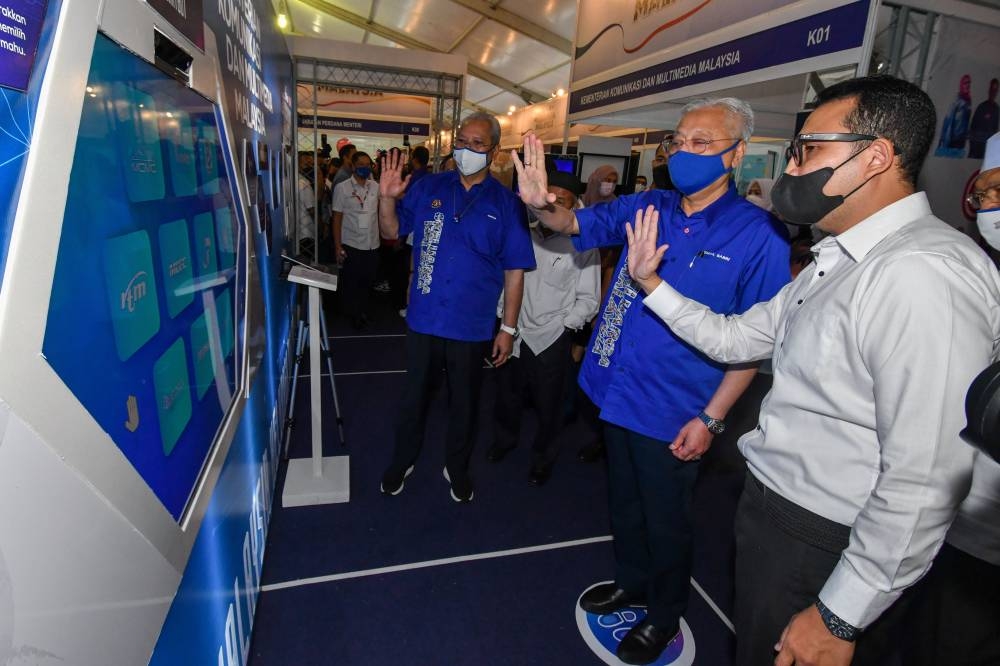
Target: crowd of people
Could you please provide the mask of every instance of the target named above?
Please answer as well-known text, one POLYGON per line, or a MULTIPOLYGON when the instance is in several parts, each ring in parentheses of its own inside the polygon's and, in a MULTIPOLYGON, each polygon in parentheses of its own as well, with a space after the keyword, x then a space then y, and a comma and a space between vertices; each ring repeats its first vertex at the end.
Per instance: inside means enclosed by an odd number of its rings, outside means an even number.
MULTIPOLYGON (((676 637, 687 605, 693 553, 692 497, 701 459, 764 362, 773 377, 756 426, 738 441, 748 471, 735 518, 737 664, 764 665, 996 664, 1000 662, 1000 638, 993 626, 1000 615, 1000 465, 962 440, 965 392, 977 374, 1000 358, 1000 273, 977 243, 935 217, 916 181, 935 134, 935 110, 926 92, 897 78, 868 76, 827 87, 788 150, 787 168, 777 179, 755 179, 742 198, 733 181, 754 130, 751 106, 735 98, 700 99, 685 106, 675 131, 657 151, 649 183, 637 182, 621 195, 622 174, 610 165, 596 168, 584 183, 553 168, 538 137, 526 135, 522 154, 512 151, 517 193, 491 176, 489 167, 499 153, 500 127, 494 116, 474 112, 456 130, 452 169, 429 173, 427 156, 391 151, 373 163, 369 155, 342 151, 331 190, 329 244, 343 267, 345 309, 363 314, 379 245, 389 239, 412 249, 412 280, 408 290, 406 383, 380 488, 386 496, 399 495, 420 460, 431 389, 444 368, 449 396, 444 477, 455 502, 472 502, 476 487, 469 471, 484 364, 496 368, 497 392, 488 459, 499 464, 518 443, 525 395, 538 413, 528 480, 542 486, 553 472, 567 400, 575 397, 595 440, 578 452, 583 459, 607 458, 615 566, 613 582, 593 587, 579 599, 583 610, 602 615, 641 603, 647 616, 621 639, 617 656, 627 664, 651 664, 676 637)), ((984 242, 1000 247, 1000 133, 986 142, 984 164, 970 198, 984 242)), ((312 188, 313 198, 299 196, 303 212, 324 197, 312 188)))

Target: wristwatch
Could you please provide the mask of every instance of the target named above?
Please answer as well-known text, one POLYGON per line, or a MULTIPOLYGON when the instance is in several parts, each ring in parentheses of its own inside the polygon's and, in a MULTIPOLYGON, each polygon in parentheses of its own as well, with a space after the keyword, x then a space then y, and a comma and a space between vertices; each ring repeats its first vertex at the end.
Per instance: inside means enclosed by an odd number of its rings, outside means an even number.
POLYGON ((518 329, 515 327, 508 326, 502 323, 501 323, 499 327, 500 330, 514 337, 516 337, 518 333, 518 329))
POLYGON ((825 625, 830 632, 836 637, 849 642, 855 642, 860 630, 836 615, 818 599, 815 604, 825 625))
POLYGON ((725 422, 721 419, 716 419, 709 416, 703 411, 698 414, 698 418, 704 423, 711 434, 720 434, 724 432, 726 428, 725 422))

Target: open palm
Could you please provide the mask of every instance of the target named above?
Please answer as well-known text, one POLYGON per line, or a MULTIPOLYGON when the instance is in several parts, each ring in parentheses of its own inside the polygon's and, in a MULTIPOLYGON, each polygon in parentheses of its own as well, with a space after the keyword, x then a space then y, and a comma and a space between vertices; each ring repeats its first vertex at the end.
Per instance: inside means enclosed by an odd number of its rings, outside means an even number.
POLYGON ((545 170, 545 163, 544 146, 539 138, 530 132, 524 139, 523 149, 524 153, 523 163, 515 151, 510 152, 517 172, 518 180, 518 188, 520 197, 525 204, 536 209, 541 209, 554 202, 557 196, 548 192, 547 174, 545 170))
POLYGON ((405 161, 401 151, 392 150, 382 158, 381 169, 381 174, 379 182, 379 195, 384 197, 401 198, 411 177, 402 178, 402 172, 405 161))
POLYGON ((627 265, 629 272, 633 279, 640 282, 655 277, 664 255, 669 246, 665 244, 657 247, 659 212, 651 205, 636 212, 634 227, 626 222, 626 230, 628 241, 627 265))

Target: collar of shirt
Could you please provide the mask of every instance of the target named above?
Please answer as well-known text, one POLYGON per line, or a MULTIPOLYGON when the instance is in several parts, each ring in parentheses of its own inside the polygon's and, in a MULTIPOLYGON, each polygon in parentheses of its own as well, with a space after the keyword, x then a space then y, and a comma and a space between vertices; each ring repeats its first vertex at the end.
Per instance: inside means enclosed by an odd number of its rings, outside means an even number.
MULTIPOLYGON (((891 234, 908 224, 932 214, 925 192, 916 192, 885 207, 855 225, 846 231, 834 237, 836 243, 857 263, 861 262, 874 247, 891 234)), ((823 240, 813 248, 815 253, 823 244, 823 240)))
POLYGON ((447 181, 451 186, 460 188, 464 192, 470 195, 481 187, 485 187, 489 188, 494 183, 498 183, 487 169, 485 178, 481 182, 474 184, 470 189, 466 190, 464 185, 461 181, 461 174, 456 170, 447 172, 447 181))
POLYGON ((714 223, 716 219, 724 215, 728 212, 731 214, 730 205, 734 199, 740 198, 734 185, 731 181, 728 189, 721 197, 702 210, 688 215, 684 212, 682 204, 683 200, 683 196, 678 196, 675 207, 676 214, 675 219, 679 218, 683 220, 703 220, 709 227, 714 223))
POLYGON ((531 235, 543 243, 555 238, 564 237, 564 234, 552 231, 551 233, 547 235, 543 232, 540 223, 538 226, 531 228, 531 235))

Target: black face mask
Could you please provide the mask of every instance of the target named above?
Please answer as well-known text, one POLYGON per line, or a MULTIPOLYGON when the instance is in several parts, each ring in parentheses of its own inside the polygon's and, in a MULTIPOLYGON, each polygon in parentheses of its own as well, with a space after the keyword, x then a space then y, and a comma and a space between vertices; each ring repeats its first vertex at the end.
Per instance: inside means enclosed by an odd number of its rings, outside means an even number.
POLYGON ((662 164, 652 168, 652 176, 654 185, 656 189, 665 190, 670 190, 675 189, 669 174, 669 171, 666 164, 662 164))
POLYGON ((866 180, 846 195, 829 196, 823 193, 823 188, 839 168, 868 148, 855 153, 836 167, 825 167, 801 176, 794 176, 786 173, 781 175, 774 184, 771 191, 771 201, 774 211, 787 223, 802 226, 809 226, 815 224, 838 207, 850 196, 866 184, 871 178, 866 180))

